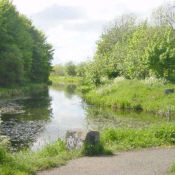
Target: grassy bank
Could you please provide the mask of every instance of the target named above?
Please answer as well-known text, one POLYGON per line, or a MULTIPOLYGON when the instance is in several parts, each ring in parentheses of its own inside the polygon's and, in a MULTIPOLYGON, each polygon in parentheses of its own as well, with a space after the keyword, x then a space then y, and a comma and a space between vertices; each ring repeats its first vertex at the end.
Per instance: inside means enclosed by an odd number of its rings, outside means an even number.
POLYGON ((84 95, 86 100, 89 104, 93 104, 105 106, 110 106, 115 108, 126 109, 142 110, 152 112, 163 114, 167 114, 169 112, 167 111, 174 112, 175 112, 175 93, 169 94, 165 94, 164 90, 168 88, 175 89, 175 84, 171 84, 159 82, 146 81, 146 80, 142 81, 136 80, 129 80, 117 78, 109 84, 104 85, 100 87, 94 89, 84 95))
POLYGON ((65 143, 61 141, 57 141, 57 142, 51 145, 48 145, 42 150, 34 152, 29 151, 25 151, 17 153, 11 154, 12 153, 8 153, 2 148, 0 148, 0 174, 3 175, 24 175, 35 174, 37 171, 53 167, 64 165, 68 160, 73 159, 79 156, 81 152, 76 151, 68 152, 67 153, 65 143))
POLYGON ((107 154, 107 153, 111 154, 110 150, 114 151, 125 150, 130 150, 140 148, 144 148, 160 146, 169 146, 175 144, 175 125, 167 123, 160 125, 156 125, 143 129, 107 129, 101 132, 101 144, 94 147, 85 146, 82 150, 74 151, 67 151, 65 143, 62 141, 58 141, 52 145, 48 145, 41 150, 35 152, 27 151, 20 152, 16 153, 7 153, 1 146, 0 151, 0 175, 25 175, 34 174, 38 171, 53 167, 57 167, 65 164, 69 160, 85 155, 91 155, 103 153, 107 154))
POLYGON ((160 146, 167 146, 174 145, 175 143, 175 126, 174 124, 164 123, 165 124, 157 125, 149 126, 149 127, 142 129, 133 129, 129 128, 127 129, 123 128, 117 129, 106 129, 106 130, 102 132, 102 137, 104 142, 108 148, 114 151, 121 150, 129 150, 141 148, 155 147, 160 146))
POLYGON ((37 94, 43 92, 48 89, 48 86, 45 84, 28 84, 30 85, 20 86, 22 87, 6 88, 0 88, 0 98, 6 98, 18 96, 24 96, 28 95, 37 94))
POLYGON ((80 77, 71 77, 57 76, 51 75, 49 79, 52 81, 52 85, 54 86, 58 84, 79 84, 79 83, 81 79, 80 77))

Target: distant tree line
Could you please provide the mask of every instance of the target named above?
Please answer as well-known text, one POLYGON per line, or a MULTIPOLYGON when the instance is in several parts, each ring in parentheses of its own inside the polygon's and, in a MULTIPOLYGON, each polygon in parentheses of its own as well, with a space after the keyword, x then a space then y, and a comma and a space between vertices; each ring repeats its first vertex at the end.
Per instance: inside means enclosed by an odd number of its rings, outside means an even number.
POLYGON ((139 21, 136 16, 132 14, 124 15, 117 17, 115 21, 106 28, 97 42, 97 49, 96 53, 93 58, 93 60, 89 62, 86 68, 85 78, 90 82, 96 85, 100 85, 104 78, 111 79, 120 76, 122 76, 128 79, 143 79, 154 76, 158 78, 162 78, 175 83, 175 2, 165 4, 152 12, 150 19, 139 21))
POLYGON ((75 77, 73 76, 85 77, 85 74, 87 66, 88 63, 84 62, 77 64, 78 65, 74 64, 71 60, 70 62, 68 62, 64 65, 59 64, 54 66, 53 68, 52 75, 59 76, 68 76, 75 77))
POLYGON ((0 87, 10 87, 18 85, 22 85, 26 83, 48 83, 49 79, 49 75, 52 68, 51 66, 51 62, 53 55, 53 50, 51 45, 47 43, 45 35, 40 31, 35 28, 32 24, 31 20, 28 19, 23 15, 18 12, 12 2, 8 0, 0 0, 0 87))
POLYGON ((106 27, 105 31, 102 33, 100 38, 97 42, 97 49, 92 61, 81 63, 75 66, 71 61, 64 66, 59 65, 54 68, 56 72, 65 76, 78 76, 83 77, 86 83, 91 83, 97 86, 101 84, 106 80, 113 79, 119 76, 125 77, 127 79, 143 79, 153 77, 166 80, 166 81, 175 82, 175 2, 168 3, 154 10, 148 19, 144 20, 138 20, 135 14, 128 14, 117 17, 110 25, 106 27))

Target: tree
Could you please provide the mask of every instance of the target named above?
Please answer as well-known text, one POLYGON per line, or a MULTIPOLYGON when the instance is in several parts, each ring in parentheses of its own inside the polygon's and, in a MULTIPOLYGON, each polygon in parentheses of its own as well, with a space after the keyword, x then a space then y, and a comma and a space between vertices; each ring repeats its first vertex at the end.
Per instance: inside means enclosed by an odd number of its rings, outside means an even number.
POLYGON ((32 24, 32 22, 23 15, 19 14, 12 2, 8 0, 0 0, 0 59, 1 67, 0 74, 0 86, 5 86, 7 87, 15 85, 20 85, 26 83, 31 83, 35 82, 40 83, 47 83, 51 69, 51 63, 53 52, 52 46, 47 43, 46 38, 42 32, 38 31, 32 24))
POLYGON ((165 32, 164 35, 159 35, 161 34, 157 32, 153 37, 157 39, 155 40, 154 38, 154 42, 150 42, 149 46, 146 51, 148 60, 149 67, 156 76, 159 77, 164 78, 171 81, 175 81, 175 32, 171 28, 167 27, 165 32))
POLYGON ((172 28, 175 28, 175 1, 170 1, 172 2, 165 3, 161 6, 153 11, 152 14, 151 18, 153 22, 154 25, 161 26, 168 26, 172 28))
POLYGON ((76 74, 76 67, 73 62, 68 62, 68 64, 67 62, 65 66, 65 70, 67 74, 67 75, 71 76, 75 76, 76 74))
POLYGON ((65 67, 63 65, 59 64, 55 66, 54 65, 52 75, 61 76, 65 76, 65 67))
POLYGON ((2 87, 13 86, 17 85, 22 84, 22 83, 24 79, 24 74, 23 63, 22 56, 19 49, 14 45, 10 45, 3 51, 1 51, 0 58, 0 86, 2 87))

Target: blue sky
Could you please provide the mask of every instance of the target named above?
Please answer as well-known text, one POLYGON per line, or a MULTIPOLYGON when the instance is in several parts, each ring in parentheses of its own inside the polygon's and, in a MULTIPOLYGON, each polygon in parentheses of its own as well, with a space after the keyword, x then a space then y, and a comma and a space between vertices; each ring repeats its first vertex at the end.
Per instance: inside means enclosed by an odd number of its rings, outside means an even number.
POLYGON ((13 2, 16 6, 19 11, 27 16, 32 19, 35 26, 44 31, 47 37, 49 42, 54 46, 55 52, 53 64, 63 64, 69 61, 74 61, 76 64, 82 61, 86 61, 88 57, 92 57, 95 52, 96 48, 96 42, 103 30, 105 25, 109 23, 113 20, 118 16, 127 13, 136 13, 140 17, 145 17, 149 15, 153 9, 161 5, 166 0, 13 0, 13 2))

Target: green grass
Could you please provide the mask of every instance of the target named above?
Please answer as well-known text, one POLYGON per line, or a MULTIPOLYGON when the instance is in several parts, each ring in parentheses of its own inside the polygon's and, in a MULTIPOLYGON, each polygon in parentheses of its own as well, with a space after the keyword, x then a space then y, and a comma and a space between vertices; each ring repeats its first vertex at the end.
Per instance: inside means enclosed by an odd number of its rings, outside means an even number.
POLYGON ((68 152, 66 149, 65 143, 61 141, 57 141, 57 142, 51 145, 48 145, 42 150, 34 152, 30 151, 24 151, 12 154, 11 153, 7 153, 3 148, 0 148, 0 174, 3 175, 24 175, 33 174, 38 171, 41 170, 53 167, 57 167, 65 164, 68 160, 73 159, 79 156, 80 156, 80 151, 76 151, 68 152))
POLYGON ((100 143, 94 145, 92 144, 86 144, 85 142, 81 151, 82 155, 86 156, 90 156, 105 155, 111 155, 113 154, 111 150, 109 150, 106 146, 105 148, 105 144, 102 140, 100 143))
POLYGON ((62 84, 79 84, 79 83, 81 79, 80 77, 71 77, 57 76, 52 75, 51 74, 50 79, 52 82, 52 84, 53 86, 59 84, 59 85, 62 84))
POLYGON ((54 167, 59 167, 57 166, 65 165, 68 160, 74 159, 81 156, 88 155, 88 156, 104 154, 111 154, 116 151, 123 150, 131 150, 133 149, 144 148, 162 146, 169 146, 175 144, 175 124, 165 123, 166 124, 156 125, 142 129, 133 129, 129 128, 127 129, 123 128, 117 129, 107 129, 101 132, 101 143, 98 145, 84 145, 82 149, 80 150, 67 151, 66 148, 65 142, 61 141, 60 140, 53 144, 46 146, 41 150, 34 152, 28 150, 15 153, 8 153, 0 146, 0 175, 25 175, 34 174, 38 171, 54 167))
POLYGON ((129 128, 125 129, 126 128, 114 129, 107 129, 102 132, 102 139, 105 144, 106 145, 104 146, 113 151, 124 150, 130 150, 134 149, 145 148, 161 146, 167 146, 174 145, 175 143, 175 124, 165 123, 164 124, 158 125, 149 126, 149 127, 142 129, 133 129, 129 128))
POLYGON ((174 161, 170 170, 170 174, 174 174, 173 175, 175 174, 175 161, 174 161))
POLYGON ((142 110, 162 114, 167 114, 169 108, 171 112, 175 112, 175 93, 171 94, 168 94, 168 95, 164 93, 165 89, 170 88, 171 88, 175 89, 175 84, 165 84, 157 82, 153 83, 146 83, 145 81, 133 80, 123 80, 119 81, 112 81, 112 83, 96 88, 85 94, 84 97, 88 103, 93 104, 104 106, 110 106, 115 108, 126 109, 142 110))

